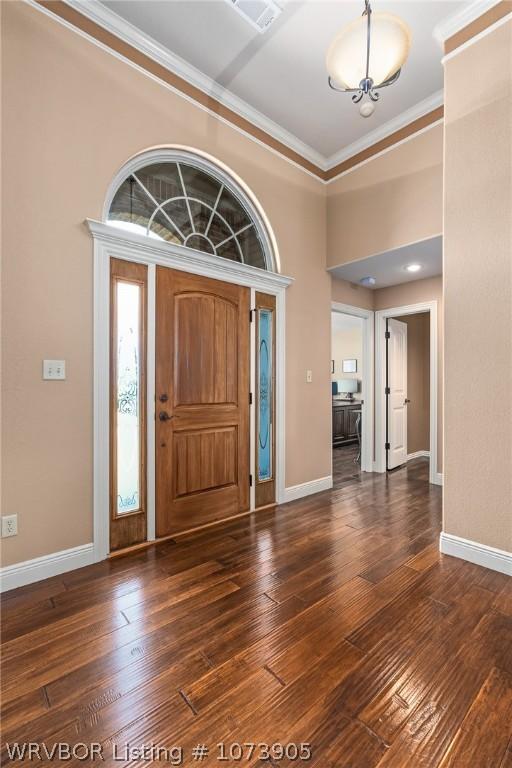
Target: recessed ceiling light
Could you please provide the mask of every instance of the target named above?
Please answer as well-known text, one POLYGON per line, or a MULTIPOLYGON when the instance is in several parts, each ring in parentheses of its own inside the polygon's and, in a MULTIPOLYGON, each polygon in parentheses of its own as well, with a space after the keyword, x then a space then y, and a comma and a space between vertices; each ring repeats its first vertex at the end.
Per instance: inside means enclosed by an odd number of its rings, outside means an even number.
POLYGON ((422 268, 420 264, 413 263, 405 266, 405 270, 412 273, 420 271, 421 269, 422 268))
POLYGON ((376 278, 369 276, 363 278, 359 281, 361 285, 368 286, 373 286, 377 283, 376 278))

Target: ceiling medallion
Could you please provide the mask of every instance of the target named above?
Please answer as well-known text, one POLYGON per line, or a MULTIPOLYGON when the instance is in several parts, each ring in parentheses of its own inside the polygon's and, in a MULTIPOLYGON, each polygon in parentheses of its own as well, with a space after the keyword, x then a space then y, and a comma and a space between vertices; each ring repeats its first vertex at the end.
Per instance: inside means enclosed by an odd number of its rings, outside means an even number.
POLYGON ((373 12, 369 0, 365 0, 365 9, 362 16, 349 24, 340 31, 331 44, 326 55, 326 63, 329 85, 333 90, 341 92, 352 92, 352 102, 361 104, 359 110, 362 117, 369 117, 374 111, 376 102, 380 96, 378 89, 391 85, 397 81, 410 49, 411 36, 409 28, 403 20, 393 14, 385 12, 373 12))

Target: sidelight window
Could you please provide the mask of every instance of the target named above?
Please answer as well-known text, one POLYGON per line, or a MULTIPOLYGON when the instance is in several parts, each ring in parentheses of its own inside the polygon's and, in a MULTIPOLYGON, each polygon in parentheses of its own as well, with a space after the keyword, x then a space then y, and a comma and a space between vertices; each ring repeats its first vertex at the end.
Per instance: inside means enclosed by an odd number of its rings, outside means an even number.
POLYGON ((272 434, 273 372, 272 368, 273 358, 272 352, 273 348, 272 332, 273 316, 272 310, 260 308, 258 312, 258 337, 259 341, 258 358, 258 414, 257 418, 258 428, 258 438, 257 442, 258 452, 258 480, 263 481, 273 478, 272 457, 272 434))
POLYGON ((116 386, 117 424, 116 442, 117 474, 117 513, 121 514, 138 510, 140 505, 140 415, 141 411, 140 362, 140 321, 141 285, 122 281, 117 281, 116 286, 117 327, 116 340, 117 367, 116 386))
POLYGON ((111 342, 110 346, 111 368, 111 418, 110 422, 111 440, 111 517, 113 521, 123 516, 145 512, 145 418, 146 402, 145 379, 145 318, 147 275, 147 268, 143 265, 111 259, 111 342))

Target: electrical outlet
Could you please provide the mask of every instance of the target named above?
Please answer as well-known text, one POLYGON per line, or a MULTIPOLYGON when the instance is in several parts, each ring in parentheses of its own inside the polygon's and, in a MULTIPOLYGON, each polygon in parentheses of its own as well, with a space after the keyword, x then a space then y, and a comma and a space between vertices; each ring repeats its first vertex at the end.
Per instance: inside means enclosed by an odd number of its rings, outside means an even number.
POLYGON ((17 535, 18 531, 18 525, 17 516, 15 513, 14 515, 4 516, 1 519, 1 534, 2 538, 10 537, 17 535))
POLYGON ((65 367, 65 360, 43 360, 43 380, 65 380, 66 376, 65 367))
POLYGON ((306 373, 306 383, 312 383, 313 379, 313 375, 312 370, 307 370, 306 373))

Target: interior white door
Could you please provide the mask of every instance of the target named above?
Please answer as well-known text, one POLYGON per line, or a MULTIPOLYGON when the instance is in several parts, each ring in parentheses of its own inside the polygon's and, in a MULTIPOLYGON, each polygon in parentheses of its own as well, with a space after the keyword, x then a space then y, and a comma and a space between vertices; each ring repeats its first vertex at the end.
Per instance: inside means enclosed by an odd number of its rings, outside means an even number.
POLYGON ((387 429, 389 446, 387 460, 387 468, 392 469, 406 463, 407 459, 407 324, 394 319, 388 319, 388 326, 389 336, 387 340, 388 358, 388 384, 389 390, 387 398, 387 429))

